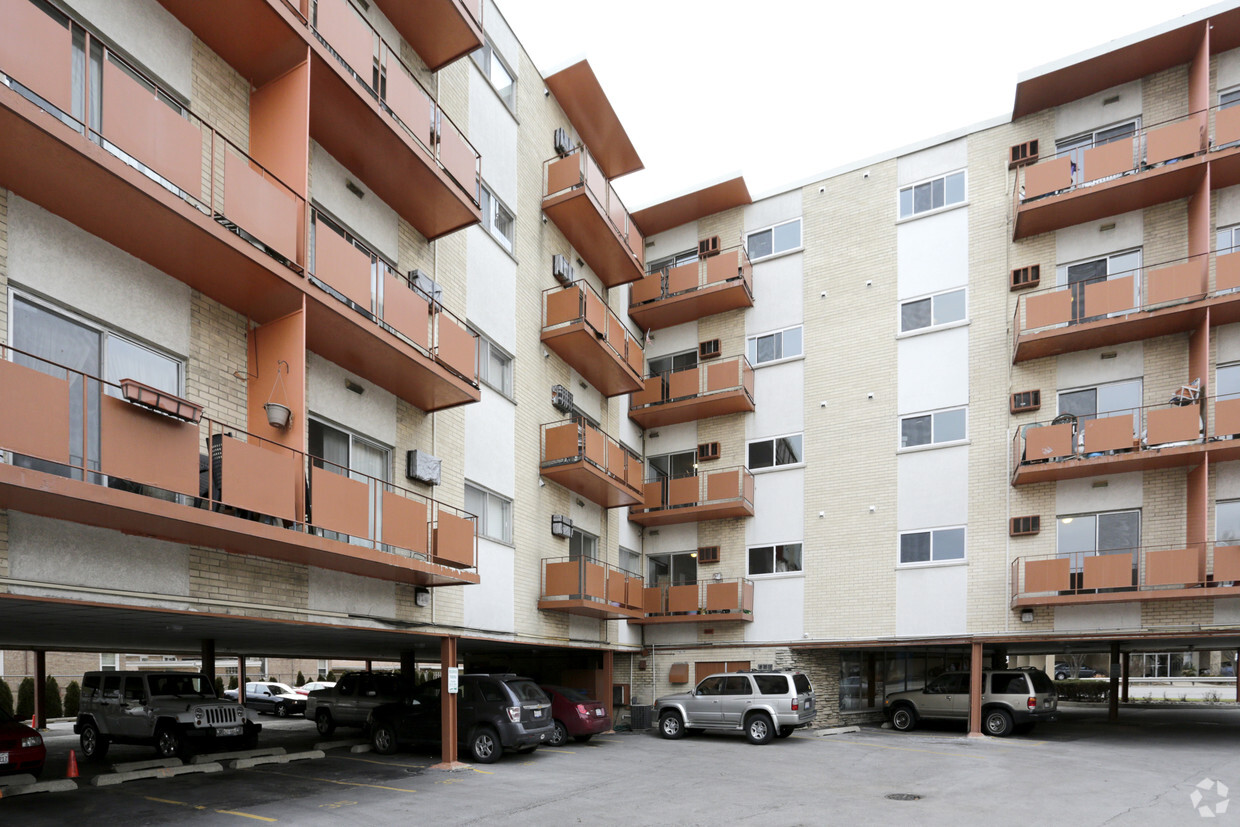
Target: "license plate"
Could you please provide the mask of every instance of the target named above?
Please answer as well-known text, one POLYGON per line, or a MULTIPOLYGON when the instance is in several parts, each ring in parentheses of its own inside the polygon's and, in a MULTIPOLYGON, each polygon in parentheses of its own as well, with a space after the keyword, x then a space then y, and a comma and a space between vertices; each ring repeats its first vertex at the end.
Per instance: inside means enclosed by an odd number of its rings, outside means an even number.
POLYGON ((600 708, 595 710, 595 715, 598 717, 602 717, 604 714, 604 710, 600 708))
POLYGON ((542 710, 534 710, 533 715, 533 717, 537 718, 541 718, 543 713, 542 714, 542 710))
POLYGON ((9 753, 5 752, 0 752, 0 764, 9 764, 9 753))
POLYGON ((243 731, 243 727, 239 726, 232 727, 220 728, 216 730, 217 736, 222 737, 241 735, 243 731))

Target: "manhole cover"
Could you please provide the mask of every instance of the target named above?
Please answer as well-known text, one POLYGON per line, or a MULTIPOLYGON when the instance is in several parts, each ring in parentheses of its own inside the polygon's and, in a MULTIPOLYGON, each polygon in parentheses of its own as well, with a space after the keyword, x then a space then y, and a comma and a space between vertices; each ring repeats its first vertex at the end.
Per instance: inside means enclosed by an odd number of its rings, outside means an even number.
POLYGON ((917 794, 907 793, 892 793, 885 796, 888 800, 905 801, 912 801, 919 800, 923 797, 917 794))

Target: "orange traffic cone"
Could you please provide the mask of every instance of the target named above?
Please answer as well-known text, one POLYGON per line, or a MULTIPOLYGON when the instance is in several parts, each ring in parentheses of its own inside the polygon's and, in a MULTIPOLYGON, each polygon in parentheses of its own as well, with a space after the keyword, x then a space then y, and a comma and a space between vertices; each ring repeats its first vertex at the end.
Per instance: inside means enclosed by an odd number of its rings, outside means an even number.
POLYGON ((74 750, 71 750, 67 769, 66 778, 75 778, 79 777, 79 774, 74 750))

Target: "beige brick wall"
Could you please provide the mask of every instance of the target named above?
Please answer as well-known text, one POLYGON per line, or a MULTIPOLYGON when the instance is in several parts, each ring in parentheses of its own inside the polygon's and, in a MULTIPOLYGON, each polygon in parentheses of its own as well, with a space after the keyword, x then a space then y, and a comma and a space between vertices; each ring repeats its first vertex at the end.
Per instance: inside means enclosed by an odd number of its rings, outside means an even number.
POLYGON ((309 578, 309 567, 273 560, 244 556, 214 549, 191 547, 190 560, 189 597, 194 598, 260 604, 274 608, 264 611, 227 608, 223 610, 230 614, 256 614, 265 617, 302 620, 301 616, 275 610, 275 607, 308 608, 309 578))

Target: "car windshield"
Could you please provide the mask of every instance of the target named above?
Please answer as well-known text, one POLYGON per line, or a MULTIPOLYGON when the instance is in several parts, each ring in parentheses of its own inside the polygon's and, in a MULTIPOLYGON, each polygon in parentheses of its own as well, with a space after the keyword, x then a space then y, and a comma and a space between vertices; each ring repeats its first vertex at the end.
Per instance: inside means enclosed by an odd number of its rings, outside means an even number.
POLYGON ((581 689, 558 686, 551 686, 547 688, 560 694, 572 702, 585 702, 593 700, 588 692, 581 689))
POLYGON ((202 674, 154 674, 147 677, 152 696, 174 695, 181 696, 190 695, 200 697, 214 698, 215 694, 213 689, 202 674))
POLYGON ((505 682, 506 684, 520 701, 528 701, 547 702, 547 697, 538 686, 531 681, 527 680, 510 680, 505 682))
POLYGON ((269 684, 269 691, 273 694, 295 694, 295 690, 289 685, 281 683, 274 684, 269 684))

